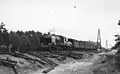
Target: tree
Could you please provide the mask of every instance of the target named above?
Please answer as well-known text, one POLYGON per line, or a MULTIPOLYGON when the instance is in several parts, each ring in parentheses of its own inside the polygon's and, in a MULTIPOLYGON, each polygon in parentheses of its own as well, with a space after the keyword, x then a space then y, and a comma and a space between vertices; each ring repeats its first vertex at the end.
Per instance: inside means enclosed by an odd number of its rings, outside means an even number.
POLYGON ((119 49, 120 47, 120 35, 115 35, 116 39, 115 38, 116 44, 111 48, 114 49, 119 49))
POLYGON ((12 49, 13 53, 15 51, 25 52, 29 51, 31 42, 30 41, 27 36, 28 35, 22 34, 20 35, 14 32, 10 33, 10 42, 12 45, 12 49))
POLYGON ((10 45, 9 34, 6 29, 5 32, 4 30, 2 35, 3 37, 4 45, 9 46, 10 45))
POLYGON ((12 51, 14 52, 15 51, 19 51, 19 49, 22 44, 22 39, 19 35, 14 32, 13 32, 11 33, 10 34, 10 42, 12 45, 12 51))
POLYGON ((32 48, 33 47, 38 46, 40 43, 40 36, 43 35, 39 32, 35 33, 37 32, 32 31, 28 31, 28 35, 27 35, 29 40, 30 40, 32 48))
MULTIPOLYGON (((118 35, 113 35, 117 38, 115 39, 116 43, 112 48, 113 49, 117 49, 118 48, 119 50, 120 46, 120 35, 116 34, 118 35)), ((119 20, 117 25, 120 25, 120 20, 119 20)))
POLYGON ((21 41, 22 39, 21 43, 22 43, 20 46, 20 52, 26 52, 30 51, 30 47, 31 43, 27 36, 28 35, 21 35, 21 41))
POLYGON ((39 46, 40 44, 40 38, 42 35, 42 33, 38 31, 37 30, 36 36, 38 43, 39 46))

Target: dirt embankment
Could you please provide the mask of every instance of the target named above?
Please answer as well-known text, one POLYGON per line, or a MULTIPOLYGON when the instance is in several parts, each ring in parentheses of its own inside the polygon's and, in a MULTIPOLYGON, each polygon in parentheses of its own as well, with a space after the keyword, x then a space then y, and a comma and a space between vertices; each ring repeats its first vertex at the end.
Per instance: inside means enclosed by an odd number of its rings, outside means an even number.
MULTIPOLYGON (((79 60, 75 60, 68 58, 69 59, 66 59, 70 61, 66 61, 65 59, 66 63, 61 64, 58 66, 54 68, 54 69, 47 73, 48 74, 82 74, 88 72, 88 74, 89 74, 89 73, 92 68, 89 66, 93 65, 93 61, 94 62, 101 58, 102 57, 96 54, 91 55, 85 54, 84 54, 83 58, 79 60)), ((31 73, 29 74, 39 74, 39 73, 43 74, 41 70, 39 70, 39 71, 31 73)))
MULTIPOLYGON (((47 74, 120 74, 120 73, 116 68, 115 60, 115 56, 114 55, 106 54, 108 55, 104 54, 100 55, 102 54, 94 54, 91 58, 91 59, 88 58, 89 59, 86 58, 85 58, 80 61, 76 61, 64 64, 62 64, 54 69, 54 70, 51 71, 47 74), (87 61, 85 60, 87 59, 87 61)), ((37 72, 33 74, 39 74, 37 72)))
MULTIPOLYGON (((23 54, 25 55, 19 54, 19 56, 15 54, 10 55, 8 54, 0 55, 0 59, 6 59, 6 57, 9 57, 9 59, 13 60, 18 62, 16 67, 15 67, 18 74, 119 74, 118 70, 116 69, 115 58, 114 60, 115 56, 113 55, 110 54, 112 53, 98 53, 100 54, 95 53, 77 52, 70 53, 66 52, 57 53, 41 52, 33 52, 30 54, 23 54), (81 58, 81 54, 83 54, 82 56, 81 58), (24 57, 27 56, 29 57, 24 57)), ((11 68, 4 66, 0 66, 0 74, 15 74, 14 70, 11 68)))

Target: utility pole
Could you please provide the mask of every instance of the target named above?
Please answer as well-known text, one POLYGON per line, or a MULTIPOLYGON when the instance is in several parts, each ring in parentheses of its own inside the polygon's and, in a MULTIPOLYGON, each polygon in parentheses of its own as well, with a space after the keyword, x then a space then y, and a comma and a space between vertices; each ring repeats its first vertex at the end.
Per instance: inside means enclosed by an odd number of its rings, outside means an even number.
POLYGON ((100 29, 98 29, 97 41, 97 49, 101 49, 101 40, 100 29))
POLYGON ((106 40, 106 47, 108 50, 108 40, 106 40))

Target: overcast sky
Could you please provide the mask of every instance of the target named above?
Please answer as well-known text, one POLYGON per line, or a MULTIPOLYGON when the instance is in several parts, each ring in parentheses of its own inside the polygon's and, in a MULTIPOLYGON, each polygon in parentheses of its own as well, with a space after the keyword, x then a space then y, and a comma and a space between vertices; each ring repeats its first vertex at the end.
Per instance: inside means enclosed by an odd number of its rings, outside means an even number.
POLYGON ((0 0, 0 22, 2 21, 6 24, 6 28, 9 30, 32 30, 44 32, 47 32, 52 29, 55 29, 55 32, 68 37, 74 38, 80 40, 86 40, 96 41, 97 39, 97 31, 99 27, 101 31, 101 33, 102 45, 105 46, 105 43, 107 39, 108 41, 109 46, 114 45, 115 41, 113 40, 115 39, 114 34, 120 33, 120 28, 117 24, 120 19, 120 0, 0 0), (76 8, 73 7, 76 6, 76 8))

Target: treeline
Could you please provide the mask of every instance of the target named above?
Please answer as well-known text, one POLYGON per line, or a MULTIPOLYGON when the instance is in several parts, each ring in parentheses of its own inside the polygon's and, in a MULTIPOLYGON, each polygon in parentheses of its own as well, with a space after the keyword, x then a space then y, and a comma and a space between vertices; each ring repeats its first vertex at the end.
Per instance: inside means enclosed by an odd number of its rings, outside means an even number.
MULTIPOLYGON (((27 32, 19 31, 15 31, 17 32, 13 31, 7 32, 7 31, 5 28, 3 32, 1 30, 0 33, 0 44, 1 48, 6 48, 10 46, 11 46, 11 50, 9 51, 14 52, 15 51, 19 51, 24 52, 22 51, 26 52, 33 48, 36 48, 38 46, 43 45, 41 44, 44 40, 44 44, 45 42, 46 44, 50 42, 46 42, 49 40, 46 41, 44 38, 46 35, 46 38, 49 34, 44 33, 43 35, 42 33, 37 31, 38 32, 32 31, 34 30, 30 31, 25 31, 27 32)), ((1 50, 2 52, 2 49, 1 50)))

